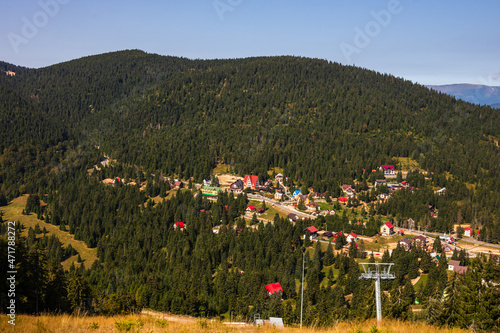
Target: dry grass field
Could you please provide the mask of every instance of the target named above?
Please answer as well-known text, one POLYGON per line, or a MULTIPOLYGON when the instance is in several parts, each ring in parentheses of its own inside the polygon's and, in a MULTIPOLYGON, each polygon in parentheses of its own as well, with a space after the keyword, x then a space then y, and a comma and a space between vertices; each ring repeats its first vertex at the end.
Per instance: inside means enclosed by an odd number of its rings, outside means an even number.
POLYGON ((293 333, 320 333, 324 332, 341 333, 381 332, 388 333, 436 333, 467 332, 466 330, 442 328, 415 323, 385 320, 377 328, 375 319, 362 322, 343 322, 329 328, 300 327, 286 327, 280 330, 270 326, 258 327, 250 324, 242 325, 230 325, 224 322, 181 316, 176 316, 149 312, 141 314, 107 317, 98 316, 92 317, 61 315, 49 315, 35 316, 19 315, 16 319, 16 326, 11 325, 7 322, 8 318, 4 314, 0 320, 0 332, 69 332, 73 333, 94 332, 174 332, 178 333, 199 332, 227 333, 232 332, 293 333))
MULTIPOLYGON (((27 236, 30 227, 35 228, 36 224, 39 224, 41 230, 45 227, 48 232, 47 237, 52 234, 56 235, 66 248, 69 243, 79 253, 84 263, 87 268, 91 267, 94 261, 97 260, 97 248, 88 248, 86 244, 82 241, 76 240, 69 232, 61 231, 58 226, 52 224, 46 223, 42 220, 37 219, 36 214, 32 213, 29 215, 23 215, 22 212, 25 207, 28 195, 24 195, 13 200, 9 205, 0 208, 0 209, 4 214, 3 219, 7 221, 14 221, 22 223, 25 227, 23 235, 27 236)), ((78 256, 76 255, 69 258, 65 261, 62 264, 65 269, 69 269, 73 262, 77 265, 76 261, 78 256)))

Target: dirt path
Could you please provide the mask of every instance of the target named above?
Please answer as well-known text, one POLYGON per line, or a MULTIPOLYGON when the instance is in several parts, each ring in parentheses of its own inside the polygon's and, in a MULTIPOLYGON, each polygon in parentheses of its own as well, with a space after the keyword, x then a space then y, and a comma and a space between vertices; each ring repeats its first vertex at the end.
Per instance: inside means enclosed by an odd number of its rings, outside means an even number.
POLYGON ((164 320, 170 321, 172 322, 191 323, 195 323, 199 320, 193 317, 182 315, 174 315, 169 313, 155 312, 157 311, 147 310, 142 310, 141 314, 150 316, 164 320))

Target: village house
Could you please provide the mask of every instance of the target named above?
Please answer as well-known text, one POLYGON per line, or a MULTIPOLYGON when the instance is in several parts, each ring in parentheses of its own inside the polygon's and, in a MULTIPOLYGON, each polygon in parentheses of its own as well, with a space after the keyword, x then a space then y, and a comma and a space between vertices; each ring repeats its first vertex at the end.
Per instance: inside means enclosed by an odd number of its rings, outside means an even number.
POLYGON ((295 200, 297 200, 298 197, 302 195, 302 191, 298 190, 295 190, 292 195, 295 200))
POLYGON ((175 181, 174 183, 174 187, 177 189, 181 189, 185 186, 184 185, 182 181, 175 181))
POLYGON ((386 179, 376 179, 374 183, 375 188, 376 187, 384 185, 387 185, 387 183, 386 179))
POLYGON ((318 235, 318 229, 316 227, 312 226, 311 226, 307 228, 302 232, 306 233, 308 230, 310 234, 309 239, 311 240, 315 239, 318 235))
POLYGON ((349 243, 353 242, 352 241, 356 242, 358 239, 358 235, 353 232, 352 232, 347 236, 346 241, 349 243))
POLYGON ((174 228, 174 230, 178 229, 181 230, 182 230, 187 226, 183 223, 185 222, 175 222, 173 226, 174 228))
POLYGON ((385 177, 392 177, 396 175, 395 170, 395 169, 394 165, 380 165, 380 167, 379 169, 383 171, 385 177))
POLYGON ((407 238, 405 238, 401 240, 397 243, 401 246, 407 251, 411 249, 412 245, 412 240, 407 238))
POLYGON ((308 210, 315 211, 318 209, 319 209, 320 205, 314 202, 311 202, 306 205, 308 210))
POLYGON ((284 178, 283 174, 279 173, 275 176, 275 181, 279 181, 277 182, 281 183, 283 182, 283 178, 284 178))
POLYGON ((203 179, 203 186, 211 186, 212 184, 212 179, 210 178, 205 178, 207 179, 203 179))
POLYGON ((400 184, 402 188, 407 189, 410 187, 410 183, 406 181, 402 181, 400 184))
POLYGON ((384 200, 384 201, 389 199, 390 195, 389 197, 389 194, 385 193, 380 193, 382 194, 378 194, 380 195, 378 196, 380 200, 384 200))
POLYGON ((283 290, 280 284, 281 283, 276 282, 271 284, 265 285, 266 290, 269 297, 275 293, 279 293, 281 296, 283 292, 283 290))
POLYGON ((274 199, 279 200, 281 200, 283 197, 283 193, 280 191, 276 191, 274 194, 274 199))
POLYGON ((252 175, 245 175, 243 183, 245 188, 257 189, 259 186, 258 176, 252 175))
POLYGON ((297 199, 297 203, 298 205, 301 200, 305 205, 308 205, 310 202, 309 197, 306 195, 299 195, 297 199))
POLYGON ((347 204, 348 202, 348 198, 344 197, 339 197, 338 200, 339 203, 342 204, 347 204))
POLYGON ((415 237, 414 237, 413 241, 413 245, 416 246, 421 246, 419 247, 424 248, 426 244, 426 237, 420 235, 415 237))
POLYGON ((242 193, 243 189, 243 182, 240 178, 230 185, 230 186, 229 190, 235 194, 239 194, 242 193))
POLYGON ((299 220, 300 219, 296 214, 290 213, 288 216, 288 217, 290 221, 291 222, 295 222, 299 220))
POLYGON ((448 265, 448 270, 453 271, 460 274, 464 274, 466 273, 468 268, 464 266, 461 266, 459 261, 455 260, 449 260, 448 265))
POLYGON ((381 231, 380 231, 382 235, 387 236, 392 235, 394 232, 394 227, 392 223, 388 222, 381 226, 381 231))
POLYGON ((264 182, 264 186, 267 187, 272 187, 273 185, 273 184, 272 180, 268 180, 264 182))
POLYGON ((473 229, 469 227, 465 227, 467 228, 464 228, 464 236, 471 237, 473 237, 473 229))
POLYGON ((219 187, 215 187, 203 186, 201 191, 203 196, 217 197, 220 191, 221 193, 222 191, 223 190, 219 187))
POLYGON ((251 205, 247 207, 246 210, 248 212, 256 212, 257 209, 256 208, 254 205, 251 205))

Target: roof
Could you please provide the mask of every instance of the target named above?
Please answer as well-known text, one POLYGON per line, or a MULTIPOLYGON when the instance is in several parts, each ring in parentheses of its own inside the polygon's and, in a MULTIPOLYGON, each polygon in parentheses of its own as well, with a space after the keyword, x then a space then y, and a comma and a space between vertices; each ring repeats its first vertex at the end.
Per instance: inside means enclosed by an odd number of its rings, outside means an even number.
POLYGON ((464 228, 464 231, 472 231, 472 228, 468 227, 464 228))
POLYGON ((311 233, 314 233, 318 231, 318 229, 316 227, 312 226, 309 227, 305 229, 307 230, 311 233))
POLYGON ((302 195, 302 192, 299 190, 295 190, 293 193, 294 197, 296 195, 302 195))
POLYGON ((355 238, 359 237, 358 236, 358 235, 352 232, 348 235, 355 238))
POLYGON ((185 226, 184 222, 175 222, 174 225, 180 228, 184 228, 185 226))
POLYGON ((464 266, 454 266, 454 272, 461 274, 465 274, 467 272, 468 268, 464 266))
POLYGON ((247 209, 254 210, 257 208, 253 205, 251 205, 247 207, 247 209))
POLYGON ((392 223, 388 222, 384 224, 389 228, 393 228, 394 227, 392 223))
POLYGON ((278 292, 283 292, 283 290, 279 282, 274 283, 270 284, 269 284, 265 286, 266 289, 268 293, 272 294, 278 292))
POLYGON ((449 260, 448 265, 456 266, 460 266, 460 261, 454 260, 449 260))
POLYGON ((380 167, 385 170, 391 169, 389 170, 395 170, 395 169, 394 165, 381 165, 380 167))
POLYGON ((253 187, 255 187, 257 185, 258 181, 258 176, 252 175, 245 175, 244 182, 244 184, 247 184, 248 180, 250 180, 252 188, 253 187))
POLYGON ((340 202, 347 202, 348 200, 348 198, 344 197, 339 197, 338 200, 340 202))
POLYGON ((425 243, 426 242, 426 238, 423 236, 419 235, 419 236, 414 237, 414 241, 421 241, 425 243))

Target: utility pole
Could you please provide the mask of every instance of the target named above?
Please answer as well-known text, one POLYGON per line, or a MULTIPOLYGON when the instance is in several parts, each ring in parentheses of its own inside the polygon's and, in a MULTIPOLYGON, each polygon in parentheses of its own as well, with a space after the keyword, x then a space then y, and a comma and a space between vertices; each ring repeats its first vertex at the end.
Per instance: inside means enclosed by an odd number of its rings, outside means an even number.
POLYGON ((300 324, 300 328, 302 328, 303 309, 303 305, 304 287, 304 279, 305 261, 305 256, 306 248, 304 247, 302 247, 303 257, 303 265, 302 280, 302 284, 301 301, 301 305, 300 324))
POLYGON ((364 271, 361 275, 359 279, 362 280, 366 280, 371 279, 375 280, 376 302, 377 321, 380 322, 382 319, 381 291, 380 284, 380 280, 391 280, 395 279, 395 274, 389 272, 394 263, 361 263, 364 271))

